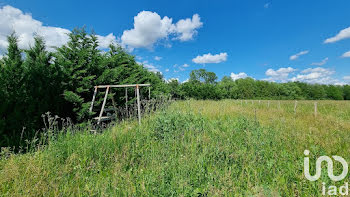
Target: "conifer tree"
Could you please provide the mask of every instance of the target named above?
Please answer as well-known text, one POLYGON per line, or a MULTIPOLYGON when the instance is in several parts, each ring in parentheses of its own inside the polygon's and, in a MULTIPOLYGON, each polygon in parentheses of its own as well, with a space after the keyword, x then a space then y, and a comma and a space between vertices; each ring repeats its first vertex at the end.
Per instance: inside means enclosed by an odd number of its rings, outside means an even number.
POLYGON ((36 36, 34 39, 34 45, 27 50, 25 50, 26 58, 24 62, 25 68, 25 78, 24 83, 27 94, 27 103, 26 116, 29 120, 27 122, 26 126, 33 129, 39 129, 43 124, 41 117, 42 114, 49 112, 56 115, 61 114, 61 108, 60 103, 63 103, 63 99, 60 95, 62 91, 61 84, 63 80, 63 73, 61 68, 56 64, 51 64, 52 60, 52 54, 46 51, 45 43, 42 37, 36 36))
POLYGON ((99 69, 98 68, 100 64, 101 55, 98 49, 98 44, 96 36, 92 35, 88 35, 84 29, 74 29, 69 35, 70 39, 68 43, 57 50, 55 63, 63 68, 64 74, 64 79, 62 83, 63 90, 63 96, 67 103, 66 102, 65 109, 66 107, 65 115, 73 118, 78 121, 82 121, 88 117, 89 113, 88 111, 91 97, 91 90, 93 89, 94 81, 99 73, 99 69))
POLYGON ((2 89, 0 92, 0 96, 1 100, 0 105, 0 135, 3 141, 1 143, 10 144, 11 140, 20 133, 24 124, 25 114, 26 105, 25 107, 26 93, 23 83, 24 77, 24 69, 22 57, 22 53, 18 46, 18 39, 15 33, 12 33, 8 38, 8 46, 7 53, 2 60, 3 62, 1 67, 0 82, 2 89))

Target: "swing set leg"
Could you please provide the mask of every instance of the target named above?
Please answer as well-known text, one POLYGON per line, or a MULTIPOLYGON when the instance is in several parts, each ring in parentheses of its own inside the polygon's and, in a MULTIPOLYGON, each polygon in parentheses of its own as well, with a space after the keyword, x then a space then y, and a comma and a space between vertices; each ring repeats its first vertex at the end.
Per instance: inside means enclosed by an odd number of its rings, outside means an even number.
POLYGON ((99 125, 101 121, 101 118, 103 113, 107 98, 109 90, 109 85, 106 89, 105 95, 103 103, 99 116, 97 124, 99 125))

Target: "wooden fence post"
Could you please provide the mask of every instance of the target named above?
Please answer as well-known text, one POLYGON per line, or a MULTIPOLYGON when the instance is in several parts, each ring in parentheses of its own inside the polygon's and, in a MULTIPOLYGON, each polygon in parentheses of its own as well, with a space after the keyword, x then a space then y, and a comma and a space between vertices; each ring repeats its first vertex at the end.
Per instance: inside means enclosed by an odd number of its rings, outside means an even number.
POLYGON ((257 122, 257 112, 256 108, 254 108, 255 122, 256 124, 257 122))
POLYGON ((139 85, 136 85, 136 89, 137 99, 138 115, 138 121, 140 126, 141 122, 141 114, 140 104, 140 100, 139 96, 140 98, 139 91, 139 85))
POLYGON ((280 101, 278 101, 278 109, 281 109, 280 101))
POLYGON ((128 92, 126 87, 125 90, 125 97, 126 103, 125 103, 127 114, 128 112, 128 103, 127 105, 128 101, 128 92))
POLYGON ((270 100, 268 100, 268 109, 270 106, 270 100))
POLYGON ((295 101, 294 110, 295 115, 296 114, 296 110, 298 101, 295 101))
POLYGON ((317 117, 317 102, 315 102, 314 105, 314 116, 317 117))

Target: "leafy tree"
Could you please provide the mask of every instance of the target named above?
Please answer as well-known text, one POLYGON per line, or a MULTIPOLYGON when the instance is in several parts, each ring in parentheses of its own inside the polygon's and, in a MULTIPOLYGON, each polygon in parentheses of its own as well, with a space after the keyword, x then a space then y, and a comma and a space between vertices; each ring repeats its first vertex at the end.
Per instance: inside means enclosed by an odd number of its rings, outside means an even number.
POLYGON ((310 99, 314 99, 318 100, 319 99, 323 99, 327 97, 326 90, 325 92, 324 86, 317 84, 313 85, 308 85, 309 87, 309 93, 308 91, 309 97, 310 99))
POLYGON ((189 82, 183 84, 183 89, 185 93, 185 96, 190 98, 190 97, 198 99, 216 99, 220 98, 220 92, 216 87, 216 83, 217 77, 215 73, 213 72, 209 72, 204 69, 199 69, 197 70, 193 70, 190 74, 189 82))
POLYGON ((343 88, 343 96, 345 100, 350 100, 350 86, 349 85, 345 85, 343 88))
POLYGON ((247 78, 243 79, 239 79, 235 81, 237 85, 237 94, 238 98, 243 99, 251 99, 255 98, 256 87, 255 80, 251 78, 247 78))
POLYGON ((299 81, 295 82, 294 82, 297 86, 298 84, 299 89, 300 87, 301 92, 300 94, 301 98, 306 99, 311 99, 312 97, 311 93, 310 92, 310 85, 306 83, 302 82, 297 82, 299 81))
POLYGON ((339 100, 343 100, 343 94, 340 87, 338 86, 333 85, 329 85, 326 89, 327 97, 330 99, 339 100))
POLYGON ((275 91, 273 88, 273 83, 266 81, 255 81, 256 85, 256 91, 255 93, 257 98, 263 99, 267 98, 271 98, 278 95, 278 88, 276 87, 275 91))
POLYGON ((214 84, 217 79, 217 77, 215 73, 213 72, 209 72, 204 69, 197 69, 199 70, 194 70, 190 73, 190 77, 189 81, 192 82, 198 82, 210 84, 214 84))
POLYGON ((171 94, 172 98, 177 99, 183 99, 184 97, 184 93, 182 89, 179 87, 181 87, 181 83, 177 80, 170 80, 168 83, 168 84, 170 91, 170 96, 171 94))
POLYGON ((233 79, 227 76, 224 76, 220 82, 218 84, 219 94, 220 92, 220 98, 229 98, 233 99, 237 98, 237 94, 236 96, 237 91, 237 87, 236 83, 232 80, 233 79))
POLYGON ((281 99, 296 99, 300 98, 301 89, 296 85, 298 84, 292 83, 282 83, 284 84, 280 84, 280 94, 279 94, 281 99))

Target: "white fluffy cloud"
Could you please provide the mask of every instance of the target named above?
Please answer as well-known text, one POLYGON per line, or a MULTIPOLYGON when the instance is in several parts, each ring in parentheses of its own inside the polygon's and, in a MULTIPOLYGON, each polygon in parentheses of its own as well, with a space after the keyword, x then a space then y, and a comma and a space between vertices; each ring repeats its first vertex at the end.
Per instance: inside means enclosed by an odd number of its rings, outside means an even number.
POLYGON ((237 74, 236 74, 232 72, 230 76, 232 79, 233 81, 234 79, 234 81, 238 79, 247 78, 248 76, 246 73, 242 72, 241 72, 237 74))
MULTIPOLYGON (((14 30, 17 35, 19 40, 19 44, 20 48, 26 49, 34 43, 33 35, 39 35, 43 37, 49 49, 53 47, 58 47, 66 43, 69 38, 67 34, 69 34, 70 30, 58 27, 44 26, 40 21, 33 19, 31 15, 27 13, 24 13, 20 10, 11 6, 6 6, 0 8, 0 52, 5 51, 8 45, 7 40, 7 36, 11 34, 14 30)), ((113 34, 106 35, 108 36, 103 36, 97 35, 98 39, 100 43, 100 47, 107 48, 110 42, 114 42, 117 40, 113 34)))
POLYGON ((104 36, 96 35, 98 39, 100 49, 101 48, 108 48, 111 43, 117 43, 117 40, 113 33, 111 33, 106 36, 104 36))
POLYGON ((0 9, 0 49, 5 50, 8 45, 7 40, 7 36, 11 34, 14 30, 19 38, 19 46, 22 48, 28 48, 30 44, 34 43, 33 35, 37 34, 42 36, 45 39, 47 46, 60 46, 64 44, 68 41, 68 36, 69 30, 57 27, 43 26, 42 22, 39 21, 32 18, 31 14, 25 14, 20 10, 16 8, 9 6, 5 6, 0 9))
POLYGON ((151 64, 143 64, 143 66, 149 70, 149 71, 157 73, 157 72, 161 72, 160 71, 158 68, 151 64))
MULTIPOLYGON (((263 80, 278 82, 282 82, 297 81, 309 83, 328 84, 343 85, 344 83, 343 82, 339 80, 334 78, 335 71, 331 69, 327 68, 319 67, 313 68, 309 68, 302 70, 299 72, 296 71, 298 70, 290 67, 286 67, 288 68, 280 68, 276 70, 270 69, 267 70, 265 74, 270 78, 265 79, 263 80)), ((347 77, 342 78, 345 80, 346 78, 347 77)), ((350 75, 349 78, 350 80, 350 75)))
POLYGON ((191 65, 186 64, 180 65, 174 64, 173 67, 174 68, 173 72, 176 73, 183 71, 187 70, 185 68, 189 67, 191 65))
POLYGON ((144 62, 137 62, 138 64, 143 65, 143 67, 148 69, 150 71, 155 73, 159 72, 161 73, 159 69, 155 66, 147 61, 142 61, 144 62))
POLYGON ((189 78, 188 78, 181 83, 185 83, 189 82, 189 78))
POLYGON ((198 33, 196 29, 200 28, 203 24, 200 20, 200 18, 198 14, 194 14, 191 20, 190 18, 180 20, 176 23, 176 27, 175 31, 176 31, 178 35, 175 39, 179 39, 181 41, 185 41, 193 39, 193 36, 198 33))
POLYGON ((268 77, 268 78, 264 80, 272 81, 279 81, 284 82, 288 81, 288 78, 290 74, 296 71, 297 70, 291 67, 286 67, 288 68, 280 68, 277 70, 272 69, 268 69, 265 73, 268 77))
POLYGON ((346 58, 350 57, 350 51, 346 52, 340 57, 346 58))
POLYGON ((327 62, 329 58, 328 57, 324 59, 320 62, 316 62, 310 64, 313 65, 321 66, 327 63, 327 62))
POLYGON ((183 67, 179 67, 179 71, 184 71, 186 69, 183 67))
POLYGON ((198 14, 193 15, 192 19, 188 18, 179 20, 176 24, 173 24, 172 19, 166 16, 162 18, 155 12, 146 11, 142 11, 137 14, 134 18, 134 25, 133 29, 127 30, 124 31, 121 37, 122 44, 131 48, 152 48, 154 44, 158 41, 164 39, 168 39, 169 35, 173 35, 176 40, 185 41, 193 39, 193 36, 197 33, 197 29, 201 27, 202 23, 198 14))
POLYGON ((347 81, 350 81, 350 76, 344 76, 343 79, 347 81))
POLYGON ((172 82, 173 81, 177 82, 175 81, 179 82, 180 81, 179 78, 171 78, 167 80, 164 80, 168 83, 172 82))
POLYGON ((192 59, 193 62, 199 64, 214 63, 218 63, 223 62, 227 60, 227 53, 222 53, 214 55, 213 55, 210 53, 206 54, 205 54, 201 56, 199 54, 197 57, 192 59))
POLYGON ((318 67, 316 68, 308 68, 301 71, 301 73, 314 73, 318 72, 319 73, 323 73, 327 75, 332 74, 335 72, 331 70, 326 68, 318 67))
POLYGON ((290 60, 294 60, 298 59, 301 55, 304 55, 310 52, 307 50, 306 51, 302 51, 294 55, 290 56, 289 60, 290 58, 290 60))
POLYGON ((162 19, 157 13, 148 11, 143 11, 137 14, 134 18, 134 28, 129 30, 125 30, 121 38, 122 44, 127 45, 134 48, 142 48, 140 47, 148 48, 152 47, 154 43, 160 39, 165 38, 174 30, 174 26, 172 23, 172 19, 166 16, 162 19))
POLYGON ((181 82, 179 78, 175 77, 177 78, 172 78, 164 80, 166 81, 164 82, 169 83, 173 81, 176 81, 180 83, 185 83, 189 81, 189 79, 187 79, 181 82))
POLYGON ((345 39, 350 38, 350 27, 346 28, 342 30, 336 35, 333 37, 329 38, 324 41, 324 43, 332 43, 345 39))
POLYGON ((329 84, 334 84, 338 83, 339 84, 340 82, 332 77, 332 76, 335 72, 335 71, 325 68, 318 67, 316 68, 309 68, 302 71, 296 76, 291 79, 291 81, 300 81, 310 83, 329 84))
POLYGON ((162 57, 156 56, 155 55, 154 60, 159 61, 163 58, 162 57))

